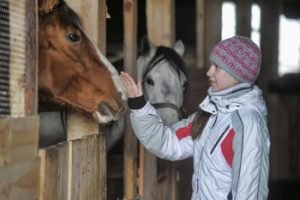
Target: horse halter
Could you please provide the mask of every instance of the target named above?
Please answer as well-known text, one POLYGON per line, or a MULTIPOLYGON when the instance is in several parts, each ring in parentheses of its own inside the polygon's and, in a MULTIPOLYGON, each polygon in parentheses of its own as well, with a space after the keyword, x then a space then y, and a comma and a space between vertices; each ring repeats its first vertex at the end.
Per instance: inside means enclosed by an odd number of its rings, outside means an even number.
MULTIPOLYGON (((162 52, 162 55, 158 55, 157 57, 157 52, 156 54, 149 62, 145 68, 144 72, 142 76, 142 85, 144 88, 144 84, 145 78, 146 78, 148 73, 156 67, 159 62, 164 61, 162 60, 166 57, 165 56, 162 52)), ((160 102, 158 103, 151 103, 152 106, 157 109, 168 108, 175 110, 178 116, 179 120, 182 119, 182 115, 181 108, 180 108, 176 105, 174 103, 168 102, 160 102)), ((174 67, 178 75, 180 81, 180 71, 176 68, 174 67)), ((158 47, 157 51, 159 51, 161 47, 158 47)), ((169 62, 170 62, 168 59, 166 60, 169 62)), ((177 54, 176 56, 178 56, 177 54)), ((171 64, 172 66, 172 63, 171 64)))
POLYGON ((176 106, 175 104, 167 102, 163 103, 155 103, 151 104, 154 108, 158 109, 165 108, 170 108, 176 111, 176 112, 178 116, 179 120, 182 119, 181 109, 176 106))

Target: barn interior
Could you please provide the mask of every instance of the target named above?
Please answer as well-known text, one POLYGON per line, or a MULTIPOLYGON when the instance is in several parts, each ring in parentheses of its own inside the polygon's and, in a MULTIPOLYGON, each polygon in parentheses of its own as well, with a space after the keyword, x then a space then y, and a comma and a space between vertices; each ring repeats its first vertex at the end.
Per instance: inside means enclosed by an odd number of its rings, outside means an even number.
MULTIPOLYGON (((299 199, 300 195, 299 189, 300 185, 300 105, 299 101, 300 85, 300 2, 296 0, 247 0, 243 1, 235 0, 190 1, 180 0, 174 0, 174 36, 173 41, 182 40, 186 47, 185 60, 187 64, 190 81, 190 90, 185 99, 184 106, 188 113, 194 112, 198 105, 205 96, 208 85, 205 75, 208 65, 207 56, 213 44, 222 39, 238 34, 250 37, 261 47, 263 56, 262 69, 257 84, 263 89, 269 110, 269 125, 271 141, 269 195, 269 200, 290 199, 299 199), (205 44, 198 46, 202 36, 205 44), (198 28, 203 23, 203 30, 198 28), (204 19, 198 17, 204 14, 204 19)), ((108 11, 111 17, 107 22, 107 54, 111 61, 117 60, 123 56, 124 27, 123 18, 123 1, 107 1, 108 11)), ((178 183, 178 199, 189 199, 191 194, 191 177, 192 171, 191 160, 176 162, 176 170, 181 173, 178 183)), ((147 4, 145 0, 138 1, 137 33, 138 43, 142 36, 147 34, 147 11, 147 4)), ((120 197, 116 192, 111 199, 120 197)), ((151 28, 155 29, 155 24, 151 24, 151 28)))
MULTIPOLYGON (((107 153, 107 133, 104 126, 79 112, 70 109, 66 115, 67 125, 63 127, 67 133, 66 141, 40 149, 39 142, 40 115, 38 105, 38 80, 37 76, 39 64, 38 25, 38 3, 45 0, 28 1, 24 0, 0 0, 0 7, 0 199, 10 200, 29 199, 100 199, 186 200, 191 198, 191 179, 193 171, 193 160, 189 159, 173 162, 167 162, 156 158, 139 144, 130 127, 128 119, 123 139, 107 153)), ((183 108, 185 116, 195 111, 207 92, 209 86, 205 75, 209 65, 208 56, 212 48, 218 41, 237 34, 251 37, 261 49, 263 56, 261 72, 256 84, 263 90, 268 110, 268 121, 271 143, 269 185, 269 200, 300 200, 300 53, 300 0, 96 0, 64 0, 82 19, 84 28, 111 63, 124 58, 123 69, 135 76, 136 60, 141 39, 145 34, 156 45, 172 46, 178 39, 184 43, 186 51, 184 57, 189 78, 189 88, 185 96, 183 108)), ((48 0, 47 5, 58 4, 58 0, 48 0)))

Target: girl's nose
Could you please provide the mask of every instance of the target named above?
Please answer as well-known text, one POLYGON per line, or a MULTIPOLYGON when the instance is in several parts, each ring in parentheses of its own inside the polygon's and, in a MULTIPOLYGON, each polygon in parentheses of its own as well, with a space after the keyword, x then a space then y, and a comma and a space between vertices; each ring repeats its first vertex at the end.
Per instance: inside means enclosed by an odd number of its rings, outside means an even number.
POLYGON ((215 70, 215 66, 213 65, 211 65, 208 70, 206 74, 208 76, 212 76, 213 75, 215 70))

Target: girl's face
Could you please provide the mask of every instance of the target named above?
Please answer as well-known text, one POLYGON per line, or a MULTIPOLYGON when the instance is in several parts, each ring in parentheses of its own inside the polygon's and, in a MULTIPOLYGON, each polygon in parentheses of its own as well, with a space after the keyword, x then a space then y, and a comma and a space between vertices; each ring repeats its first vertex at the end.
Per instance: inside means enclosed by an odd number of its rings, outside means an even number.
POLYGON ((215 92, 223 90, 231 87, 239 83, 237 80, 236 80, 225 71, 221 68, 214 64, 212 64, 206 74, 208 78, 213 91, 215 92))

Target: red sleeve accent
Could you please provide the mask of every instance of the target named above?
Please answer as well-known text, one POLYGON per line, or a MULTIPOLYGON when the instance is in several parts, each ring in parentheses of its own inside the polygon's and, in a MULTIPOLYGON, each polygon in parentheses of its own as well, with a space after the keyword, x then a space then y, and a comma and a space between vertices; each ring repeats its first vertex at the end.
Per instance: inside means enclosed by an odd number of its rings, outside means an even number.
POLYGON ((222 142, 221 145, 221 149, 224 157, 230 167, 232 167, 232 164, 234 155, 233 146, 232 147, 233 140, 235 133, 233 129, 231 129, 225 138, 222 142))
POLYGON ((180 128, 176 131, 176 135, 179 140, 180 140, 186 137, 191 135, 192 131, 192 123, 191 123, 186 127, 180 128))

